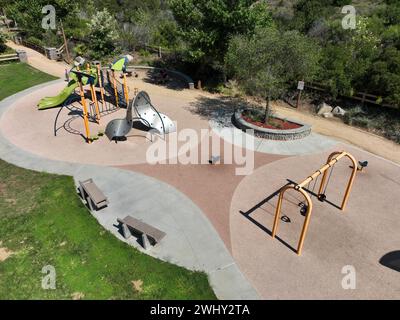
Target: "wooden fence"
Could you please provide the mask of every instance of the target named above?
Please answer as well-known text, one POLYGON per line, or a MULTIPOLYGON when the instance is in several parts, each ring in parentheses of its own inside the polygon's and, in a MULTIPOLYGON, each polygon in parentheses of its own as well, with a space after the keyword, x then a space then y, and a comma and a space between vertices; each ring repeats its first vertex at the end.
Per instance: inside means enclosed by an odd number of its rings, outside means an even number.
MULTIPOLYGON (((360 101, 363 106, 366 103, 368 103, 381 106, 395 109, 399 107, 398 106, 394 106, 386 103, 384 103, 384 98, 371 94, 364 92, 355 92, 352 96, 344 95, 339 95, 342 97, 349 99, 360 101)), ((326 86, 319 83, 315 83, 309 82, 311 83, 305 83, 305 88, 307 88, 323 92, 328 92, 329 88, 326 86)))
POLYGON ((45 48, 39 45, 37 45, 23 39, 20 39, 20 43, 24 46, 32 49, 39 52, 40 53, 46 56, 46 52, 45 48))
POLYGON ((18 60, 18 61, 20 60, 18 54, 14 53, 16 54, 12 54, 0 55, 0 62, 10 62, 18 60))

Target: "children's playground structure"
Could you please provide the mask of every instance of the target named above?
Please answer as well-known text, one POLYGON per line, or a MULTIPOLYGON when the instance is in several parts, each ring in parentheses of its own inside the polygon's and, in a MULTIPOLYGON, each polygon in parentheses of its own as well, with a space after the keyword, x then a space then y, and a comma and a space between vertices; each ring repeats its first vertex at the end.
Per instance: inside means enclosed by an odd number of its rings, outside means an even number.
POLYGON ((67 74, 69 79, 67 86, 57 95, 52 97, 46 97, 40 100, 38 104, 38 110, 45 110, 51 108, 60 107, 55 118, 54 125, 54 135, 56 136, 59 129, 57 122, 62 111, 66 109, 72 113, 81 113, 84 122, 85 132, 84 137, 87 143, 91 143, 93 140, 90 133, 89 122, 100 124, 101 117, 123 108, 127 108, 126 117, 123 119, 115 119, 110 121, 106 128, 106 134, 109 139, 117 141, 126 136, 132 128, 135 120, 139 121, 148 128, 151 133, 155 133, 164 137, 167 134, 176 130, 175 125, 169 117, 159 112, 151 102, 149 95, 145 91, 138 92, 137 88, 134 89, 135 98, 130 100, 129 97, 129 89, 127 85, 127 65, 132 58, 131 56, 127 55, 118 59, 108 67, 101 67, 100 62, 86 63, 85 59, 79 57, 75 59, 74 66, 67 74), (117 80, 116 72, 121 72, 122 83, 117 80), (90 102, 87 101, 87 95, 85 91, 87 85, 89 89, 90 102), (80 107, 73 105, 78 96, 80 99, 80 107), (75 94, 77 89, 80 94, 75 94))
POLYGON ((338 161, 345 157, 351 160, 352 164, 352 172, 346 187, 344 196, 340 208, 344 212, 350 193, 358 168, 355 158, 350 154, 344 151, 341 152, 334 152, 329 155, 326 164, 300 183, 295 185, 288 185, 282 188, 279 193, 278 203, 277 203, 272 231, 272 237, 275 238, 277 233, 283 198, 286 191, 292 189, 301 194, 307 203, 302 202, 298 204, 304 212, 305 218, 297 248, 297 254, 301 255, 304 242, 310 220, 313 207, 311 196, 308 194, 314 195, 314 190, 320 176, 322 175, 322 179, 319 187, 317 196, 318 200, 322 201, 326 200, 326 193, 330 179, 334 170, 334 167, 338 161), (314 181, 312 190, 310 190, 310 184, 314 181))

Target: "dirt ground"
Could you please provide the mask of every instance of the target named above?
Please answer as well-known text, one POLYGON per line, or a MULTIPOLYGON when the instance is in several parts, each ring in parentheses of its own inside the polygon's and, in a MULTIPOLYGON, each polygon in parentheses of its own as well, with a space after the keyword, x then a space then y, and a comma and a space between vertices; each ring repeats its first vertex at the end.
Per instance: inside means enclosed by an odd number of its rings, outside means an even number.
POLYGON ((4 247, 2 247, 2 243, 0 240, 0 262, 2 262, 6 260, 7 258, 13 254, 13 252, 4 247))
POLYGON ((311 125, 314 132, 342 141, 370 152, 374 154, 394 162, 400 164, 400 145, 397 144, 380 136, 365 131, 345 124, 340 119, 334 118, 328 119, 317 116, 310 113, 303 112, 295 109, 282 102, 278 102, 273 105, 276 112, 280 115, 286 117, 293 118, 311 125))

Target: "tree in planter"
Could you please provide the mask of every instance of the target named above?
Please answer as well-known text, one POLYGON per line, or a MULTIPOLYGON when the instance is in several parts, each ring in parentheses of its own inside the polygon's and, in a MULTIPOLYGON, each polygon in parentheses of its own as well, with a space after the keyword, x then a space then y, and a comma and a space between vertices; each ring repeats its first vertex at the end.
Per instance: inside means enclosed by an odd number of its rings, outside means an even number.
POLYGON ((264 122, 267 123, 271 114, 270 101, 278 98, 290 87, 300 79, 307 80, 311 80, 317 72, 320 57, 319 48, 313 41, 307 38, 296 31, 290 31, 282 33, 274 28, 264 28, 257 30, 254 36, 239 36, 233 37, 229 44, 228 51, 225 58, 226 66, 228 73, 239 81, 247 93, 264 98, 266 102, 264 122))
POLYGON ((103 10, 96 13, 88 24, 89 32, 89 39, 90 41, 88 46, 91 51, 93 58, 98 59, 109 55, 115 50, 116 46, 115 44, 118 38, 118 27, 117 22, 107 9, 103 9, 103 10))

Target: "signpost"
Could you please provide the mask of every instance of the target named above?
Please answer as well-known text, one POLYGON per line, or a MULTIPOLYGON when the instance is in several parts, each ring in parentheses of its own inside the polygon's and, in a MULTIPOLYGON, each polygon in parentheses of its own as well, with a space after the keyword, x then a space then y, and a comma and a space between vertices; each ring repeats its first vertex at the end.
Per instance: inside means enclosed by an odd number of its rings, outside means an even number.
POLYGON ((300 103, 301 95, 301 94, 304 89, 305 83, 304 81, 298 81, 297 90, 298 88, 298 93, 296 105, 296 108, 298 108, 300 103))

